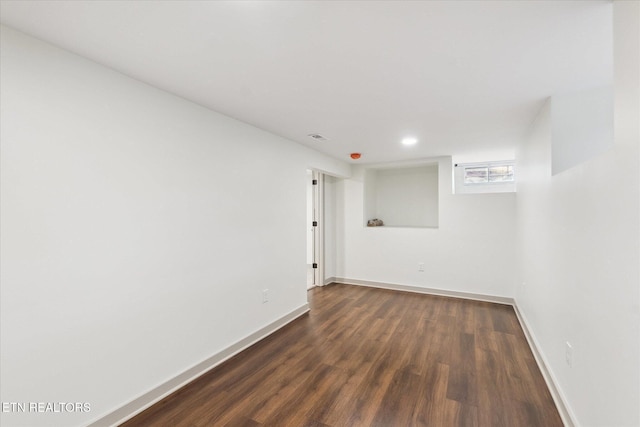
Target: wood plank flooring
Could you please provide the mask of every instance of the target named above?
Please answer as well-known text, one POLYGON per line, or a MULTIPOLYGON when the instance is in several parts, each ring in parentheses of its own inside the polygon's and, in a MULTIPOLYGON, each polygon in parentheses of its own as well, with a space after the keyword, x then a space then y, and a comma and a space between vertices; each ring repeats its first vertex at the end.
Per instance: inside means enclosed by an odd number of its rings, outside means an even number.
POLYGON ((511 306, 339 284, 309 290, 310 312, 124 423, 124 427, 145 426, 199 427, 204 426, 402 426, 476 426, 480 427, 563 426, 562 422, 511 306))

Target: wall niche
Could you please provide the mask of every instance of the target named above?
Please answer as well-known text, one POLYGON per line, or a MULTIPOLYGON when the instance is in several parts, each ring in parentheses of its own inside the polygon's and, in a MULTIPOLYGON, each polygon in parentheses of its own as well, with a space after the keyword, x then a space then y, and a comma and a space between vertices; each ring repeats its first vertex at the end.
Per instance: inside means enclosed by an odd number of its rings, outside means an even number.
POLYGON ((429 163, 404 167, 370 167, 365 170, 364 191, 365 189, 364 209, 365 215, 364 224, 366 227, 369 220, 376 219, 382 220, 384 227, 420 227, 429 228, 438 227, 438 163, 429 163))

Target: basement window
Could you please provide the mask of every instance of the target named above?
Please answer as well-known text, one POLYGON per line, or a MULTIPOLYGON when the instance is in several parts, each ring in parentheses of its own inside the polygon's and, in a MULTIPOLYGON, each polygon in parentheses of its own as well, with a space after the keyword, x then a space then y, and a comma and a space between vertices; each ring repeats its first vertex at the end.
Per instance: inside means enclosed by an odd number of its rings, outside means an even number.
POLYGON ((514 161, 500 161, 496 162, 491 162, 460 164, 455 164, 454 180, 455 182, 455 190, 456 194, 477 193, 515 192, 515 166, 514 161))
POLYGON ((464 184, 467 185, 482 184, 504 182, 514 182, 514 168, 512 164, 503 164, 501 165, 488 165, 464 167, 464 184))

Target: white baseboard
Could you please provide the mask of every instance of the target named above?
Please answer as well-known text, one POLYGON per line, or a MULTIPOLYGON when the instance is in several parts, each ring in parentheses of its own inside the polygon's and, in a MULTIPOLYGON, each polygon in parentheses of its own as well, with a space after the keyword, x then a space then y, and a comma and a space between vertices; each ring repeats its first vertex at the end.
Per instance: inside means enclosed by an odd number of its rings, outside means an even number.
POLYGON ((336 282, 339 280, 335 277, 329 277, 324 280, 324 284, 325 286, 334 282, 336 282))
POLYGON ((547 366, 546 359, 529 327, 525 317, 518 307, 514 298, 446 290, 431 288, 426 288, 408 285, 386 283, 344 278, 336 277, 338 278, 330 278, 332 282, 402 291, 475 300, 496 303, 505 304, 513 306, 516 315, 539 368, 541 372, 564 424, 567 427, 574 427, 579 425, 553 375, 547 366))
POLYGON ((513 302, 514 310, 539 368, 543 376, 561 417, 563 422, 566 427, 574 427, 579 425, 566 400, 551 370, 549 370, 546 362, 546 358, 541 350, 537 340, 529 327, 525 315, 519 310, 517 303, 513 302))
POLYGON ((190 368, 159 386, 136 398, 121 407, 91 423, 88 427, 109 427, 118 425, 140 413, 165 397, 199 377, 225 361, 271 334, 309 311, 309 305, 305 304, 296 309, 216 354, 190 368))
POLYGON ((510 305, 514 305, 514 299, 509 297, 471 293, 466 292, 446 290, 434 288, 430 288, 408 285, 396 284, 370 281, 338 277, 331 280, 334 282, 362 286, 379 288, 434 295, 460 298, 481 301, 510 305))

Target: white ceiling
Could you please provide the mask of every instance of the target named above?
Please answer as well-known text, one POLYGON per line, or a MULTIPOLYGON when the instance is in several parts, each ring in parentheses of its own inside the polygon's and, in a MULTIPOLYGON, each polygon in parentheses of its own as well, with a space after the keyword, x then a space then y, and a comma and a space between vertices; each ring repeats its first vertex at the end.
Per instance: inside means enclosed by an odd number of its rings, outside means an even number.
POLYGON ((2 1, 0 5, 0 20, 4 24, 60 46, 140 80, 230 116, 347 161, 349 152, 362 152, 362 162, 411 159, 442 155, 506 156, 522 138, 545 99, 551 94, 610 84, 612 77, 612 4, 608 1, 301 1, 297 2, 129 1, 2 1), (404 148, 399 141, 408 134, 420 139, 417 145, 404 148), (330 139, 319 143, 306 136, 317 132, 330 139))

